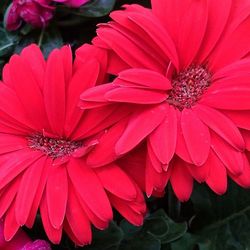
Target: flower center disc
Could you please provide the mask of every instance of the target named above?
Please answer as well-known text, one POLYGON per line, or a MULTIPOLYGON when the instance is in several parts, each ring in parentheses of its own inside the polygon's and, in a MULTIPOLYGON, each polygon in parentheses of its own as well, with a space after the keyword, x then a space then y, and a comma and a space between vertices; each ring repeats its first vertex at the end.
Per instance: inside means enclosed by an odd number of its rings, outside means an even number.
POLYGON ((204 92, 209 86, 211 83, 211 75, 205 67, 192 65, 188 68, 182 71, 175 76, 172 80, 172 89, 167 100, 169 104, 170 104, 181 110, 185 108, 191 108, 201 97, 204 92))
POLYGON ((30 136, 27 138, 28 142, 28 146, 32 149, 41 151, 47 155, 54 159, 57 158, 66 156, 72 154, 76 149, 82 147, 84 142, 80 141, 72 141, 63 139, 59 139, 46 137, 40 134, 37 134, 30 136))

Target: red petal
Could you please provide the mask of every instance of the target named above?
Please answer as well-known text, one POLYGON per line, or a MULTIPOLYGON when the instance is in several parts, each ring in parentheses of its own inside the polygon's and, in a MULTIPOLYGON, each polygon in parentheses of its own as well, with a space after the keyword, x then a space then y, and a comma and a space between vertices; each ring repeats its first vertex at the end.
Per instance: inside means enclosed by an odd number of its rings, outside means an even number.
POLYGON ((238 128, 236 127, 234 123, 220 112, 214 109, 207 107, 203 105, 198 104, 192 108, 194 111, 198 116, 206 125, 220 136, 231 145, 237 149, 240 150, 244 150, 245 146, 244 140, 243 139, 238 128))
POLYGON ((58 229, 56 229, 52 226, 49 218, 49 214, 47 205, 46 192, 44 192, 41 202, 40 207, 40 212, 42 220, 43 225, 46 233, 50 241, 55 244, 59 244, 61 240, 62 234, 62 226, 58 229))
POLYGON ((47 117, 45 112, 43 96, 40 88, 39 83, 34 76, 34 74, 29 66, 23 58, 18 56, 12 56, 10 62, 10 70, 11 78, 13 83, 13 87, 15 90, 18 97, 24 108, 28 118, 31 122, 31 124, 35 125, 37 129, 42 129, 47 126, 47 117))
POLYGON ((249 188, 250 186, 250 168, 249 161, 245 155, 243 155, 243 157, 244 165, 243 170, 241 175, 234 175, 229 173, 230 176, 236 183, 244 188, 249 188))
POLYGON ((110 194, 109 197, 110 200, 112 204, 115 208, 117 210, 118 210, 121 215, 125 218, 132 224, 137 226, 141 226, 143 223, 144 216, 133 211, 129 205, 129 203, 122 200, 118 198, 117 197, 110 194))
MULTIPOLYGON (((203 96, 199 103, 212 107, 220 109, 231 110, 249 110, 250 108, 250 101, 249 97, 250 93, 250 87, 248 83, 244 85, 237 84, 237 77, 233 80, 236 82, 235 85, 231 86, 230 85, 224 88, 219 83, 216 87, 208 89, 208 90, 203 96)), ((246 81, 249 81, 248 77, 246 81)))
POLYGON ((107 190, 114 195, 119 197, 124 200, 131 201, 135 199, 137 195, 137 192, 134 184, 128 176, 119 166, 114 164, 110 164, 110 165, 103 167, 97 168, 95 171, 100 179, 102 184, 106 190, 107 190))
POLYGON ((186 162, 191 163, 192 163, 192 160, 188 151, 186 143, 184 138, 182 129, 181 128, 181 123, 180 121, 181 115, 180 111, 177 111, 176 109, 177 119, 177 137, 176 150, 175 150, 177 155, 186 162))
POLYGON ((43 171, 41 175, 38 187, 36 191, 36 194, 33 200, 33 203, 30 211, 29 216, 27 220, 25 225, 30 228, 33 226, 35 221, 38 209, 39 208, 42 197, 45 187, 47 180, 48 175, 51 167, 53 167, 52 164, 52 160, 51 158, 47 158, 44 166, 43 167, 43 171))
POLYGON ((243 158, 243 153, 236 150, 219 137, 214 133, 212 133, 211 136, 211 147, 217 155, 218 157, 224 164, 229 171, 236 175, 238 175, 242 173, 243 169, 243 163, 244 165, 243 158))
POLYGON ((204 61, 216 45, 216 44, 222 35, 225 27, 228 21, 228 18, 231 10, 232 0, 228 0, 220 1, 219 5, 217 0, 211 0, 209 1, 208 2, 208 18, 206 30, 205 35, 203 39, 201 47, 199 51, 198 60, 200 62, 204 61))
POLYGON ((188 170, 188 168, 186 164, 181 160, 176 158, 176 159, 173 164, 173 167, 170 179, 172 187, 174 191, 174 192, 180 201, 186 201, 190 198, 193 188, 193 179, 188 170))
POLYGON ((154 70, 158 72, 162 71, 161 67, 157 61, 156 59, 152 58, 152 56, 141 48, 136 43, 120 32, 114 29, 105 27, 106 28, 103 27, 97 30, 98 37, 99 36, 118 56, 129 65, 134 68, 145 68, 154 70), (126 47, 124 47, 124 44, 126 44, 126 47))
MULTIPOLYGON (((250 20, 249 16, 248 17, 243 20, 242 21, 237 27, 234 27, 234 30, 224 38, 223 42, 220 45, 215 52, 213 58, 210 58, 210 68, 214 71, 215 71, 235 61, 244 57, 250 50, 250 37, 245 35, 249 31, 250 25, 250 20)), ((242 13, 240 13, 240 16, 243 17, 242 13)), ((249 15, 249 11, 248 10, 248 15, 249 15)))
POLYGON ((169 163, 173 156, 175 152, 177 139, 177 116, 175 110, 172 106, 169 106, 168 109, 165 120, 160 124, 150 136, 149 138, 153 149, 155 153, 159 159, 163 164, 169 164, 169 163))
POLYGON ((14 179, 7 187, 2 189, 1 191, 0 202, 0 217, 1 219, 7 210, 8 210, 12 203, 12 201, 14 205, 15 203, 14 199, 15 201, 16 194, 19 188, 21 178, 19 177, 18 177, 14 179))
POLYGON ((99 73, 99 65, 97 61, 93 60, 89 62, 85 63, 83 67, 82 67, 77 71, 76 71, 71 80, 68 87, 67 92, 67 105, 66 112, 67 110, 66 122, 65 126, 69 126, 72 127, 72 131, 75 128, 76 124, 82 116, 82 112, 79 108, 78 105, 79 101, 79 97, 80 95, 84 90, 94 86, 97 80, 99 73))
POLYGON ((16 217, 17 221, 21 226, 25 224, 28 218, 32 205, 34 198, 35 200, 36 192, 40 183, 40 179, 43 169, 45 163, 46 157, 42 157, 30 166, 24 173, 22 177, 18 192, 16 198, 16 217))
POLYGON ((58 49, 53 50, 48 59, 47 64, 45 75, 44 92, 44 98, 46 111, 48 116, 49 122, 54 133, 62 136, 65 119, 65 76, 64 67, 61 54, 58 49))
POLYGON ((4 237, 6 241, 10 241, 15 235, 17 232, 19 228, 19 225, 16 220, 15 213, 15 203, 13 204, 12 204, 6 214, 6 216, 4 222, 4 237))
POLYGON ((204 124, 191 109, 184 109, 181 113, 181 125, 183 133, 184 138, 191 158, 194 164, 198 166, 200 166, 204 164, 207 159, 210 149, 210 134, 209 130, 205 124, 204 126, 204 124))
POLYGON ((243 111, 239 110, 235 111, 227 110, 228 111, 223 111, 223 115, 224 114, 231 120, 232 120, 235 125, 240 128, 250 130, 250 112, 249 110, 245 110, 243 111))
POLYGON ((87 164, 91 166, 95 166, 96 167, 105 165, 110 163, 117 159, 118 157, 115 152, 115 145, 116 143, 119 139, 124 131, 127 124, 128 119, 126 118, 124 119, 113 126, 105 132, 98 141, 99 141, 98 145, 90 152, 87 158, 87 164))
POLYGON ((24 48, 22 51, 20 56, 26 61, 31 69, 34 75, 34 77, 38 84, 41 90, 43 89, 43 84, 44 84, 43 80, 45 71, 46 63, 42 53, 40 49, 36 44, 33 44, 29 46, 24 48))
POLYGON ((132 13, 127 17, 135 23, 149 35, 150 37, 159 47, 167 58, 169 58, 172 63, 178 68, 179 66, 178 57, 175 45, 172 39, 167 32, 158 21, 157 19, 150 15, 147 15, 139 13, 132 13))
POLYGON ((126 70, 122 71, 114 81, 114 84, 116 84, 123 87, 132 87, 149 89, 160 90, 167 90, 171 89, 171 84, 169 80, 164 76, 154 71, 149 70, 145 69, 128 69, 130 70, 126 70))
POLYGON ((212 150, 209 157, 210 169, 210 170, 206 180, 207 185, 213 190, 216 194, 221 195, 225 193, 227 189, 227 173, 226 169, 223 164, 215 154, 212 150))
POLYGON ((90 244, 92 237, 90 222, 82 208, 74 192, 75 192, 71 186, 70 184, 69 186, 69 190, 68 203, 66 213, 66 217, 69 225, 71 229, 75 236, 81 244, 82 245, 90 244))
POLYGON ((160 103, 166 100, 167 98, 167 94, 163 91, 156 91, 146 90, 138 88, 117 88, 113 90, 112 90, 105 94, 105 98, 109 101, 114 102, 124 102, 128 103, 145 104, 155 104, 160 103))
POLYGON ((81 100, 91 102, 107 102, 106 98, 104 97, 106 93, 113 89, 117 88, 113 83, 109 83, 107 84, 99 85, 95 87, 89 89, 83 92, 80 97, 81 100))
POLYGON ((49 217, 51 224, 54 228, 58 229, 62 226, 66 210, 68 194, 68 179, 65 165, 60 165, 62 166, 53 166, 49 175, 46 186, 46 193, 48 212, 49 217))
POLYGON ((98 217, 104 221, 108 221, 112 219, 112 210, 108 199, 103 187, 100 182, 94 171, 87 166, 86 166, 84 161, 82 160, 72 158, 69 162, 67 166, 69 176, 73 184, 79 195, 87 205, 98 217))
POLYGON ((134 112, 129 121, 128 125, 120 139, 117 144, 115 149, 118 155, 120 155, 126 153, 132 149, 137 145, 155 129, 163 120, 166 114, 166 107, 163 105, 159 105, 148 108, 144 110, 138 110, 134 112))

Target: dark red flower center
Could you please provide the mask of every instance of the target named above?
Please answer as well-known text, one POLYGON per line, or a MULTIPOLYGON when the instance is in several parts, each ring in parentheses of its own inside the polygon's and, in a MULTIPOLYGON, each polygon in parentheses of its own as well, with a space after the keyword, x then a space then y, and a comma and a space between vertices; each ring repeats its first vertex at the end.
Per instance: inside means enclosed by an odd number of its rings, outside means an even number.
POLYGON ((172 89, 167 100, 169 104, 170 104, 181 110, 185 108, 191 108, 201 97, 204 92, 209 86, 211 83, 211 75, 205 67, 192 65, 188 68, 180 72, 173 77, 172 82, 172 89))
POLYGON ((71 140, 52 138, 46 137, 41 134, 37 134, 30 136, 27 138, 28 142, 28 146, 32 149, 41 151, 47 155, 54 159, 57 158, 66 156, 71 154, 77 149, 83 146, 83 142, 81 141, 69 141, 71 140))

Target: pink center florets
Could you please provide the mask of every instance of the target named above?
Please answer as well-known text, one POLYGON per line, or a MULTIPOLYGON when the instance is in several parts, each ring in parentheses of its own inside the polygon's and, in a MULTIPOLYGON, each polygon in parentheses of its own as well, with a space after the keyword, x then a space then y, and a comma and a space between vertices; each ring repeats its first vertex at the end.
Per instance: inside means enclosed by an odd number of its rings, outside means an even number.
POLYGON ((37 134, 30 136, 27 138, 28 142, 28 146, 32 149, 37 150, 39 150, 43 152, 47 155, 54 159, 70 155, 77 149, 83 146, 83 142, 81 141, 69 141, 71 140, 52 138, 46 137, 41 134, 37 134))
POLYGON ((167 98, 168 103, 174 106, 180 110, 182 110, 185 108, 190 108, 199 100, 206 89, 210 86, 211 82, 211 75, 205 67, 192 65, 188 68, 180 72, 172 78, 172 90, 170 91, 168 99, 167 98))

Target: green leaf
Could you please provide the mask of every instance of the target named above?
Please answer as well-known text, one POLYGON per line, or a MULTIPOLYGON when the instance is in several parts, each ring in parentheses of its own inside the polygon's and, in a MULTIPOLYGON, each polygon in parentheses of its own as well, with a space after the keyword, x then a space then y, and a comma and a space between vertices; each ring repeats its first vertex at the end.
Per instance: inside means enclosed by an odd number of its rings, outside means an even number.
POLYGON ((19 39, 18 35, 14 33, 7 32, 4 28, 0 27, 0 57, 5 56, 7 56, 12 53, 16 44, 18 43, 19 39))
POLYGON ((91 245, 89 246, 84 247, 84 250, 101 250, 99 249, 105 250, 109 250, 118 249, 118 245, 119 245, 123 237, 123 232, 114 222, 110 223, 110 224, 109 228, 103 231, 102 231, 95 229, 93 231, 93 241, 91 245))
POLYGON ((16 53, 20 53, 23 48, 33 43, 35 43, 39 45, 45 57, 46 58, 47 58, 50 52, 54 49, 62 46, 63 45, 63 41, 60 32, 53 26, 49 26, 47 29, 43 30, 32 30, 34 31, 28 33, 28 35, 24 36, 17 46, 16 45, 15 51, 16 53))
POLYGON ((84 5, 77 9, 71 9, 64 6, 60 6, 59 9, 62 13, 63 12, 89 18, 93 18, 102 17, 107 15, 113 10, 116 0, 93 0, 88 3, 84 5))
POLYGON ((193 204, 197 214, 192 224, 193 234, 186 235, 178 241, 172 244, 172 250, 179 250, 182 246, 186 245, 188 246, 187 250, 192 250, 198 247, 199 250, 245 250, 250 248, 250 194, 249 190, 245 190, 233 183, 229 182, 228 192, 223 196, 219 196, 215 194, 205 186, 198 185, 194 191, 192 197, 193 204))

